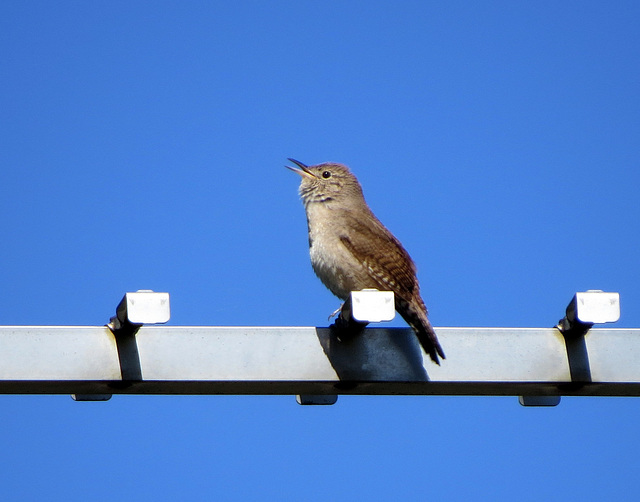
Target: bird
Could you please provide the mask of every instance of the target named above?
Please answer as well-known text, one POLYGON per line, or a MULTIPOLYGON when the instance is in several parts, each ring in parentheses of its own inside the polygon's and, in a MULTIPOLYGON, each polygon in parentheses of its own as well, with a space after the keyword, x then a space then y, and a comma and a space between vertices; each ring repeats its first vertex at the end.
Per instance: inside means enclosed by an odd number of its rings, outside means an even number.
POLYGON ((346 301, 352 291, 371 289, 393 291, 395 299, 395 309, 414 331, 420 344, 433 362, 440 365, 440 358, 445 359, 445 355, 427 315, 427 309, 421 295, 414 262, 400 242, 377 218, 366 203, 361 185, 353 173, 343 164, 329 162, 308 166, 292 158, 287 159, 298 167, 284 166, 301 176, 299 194, 305 209, 308 228, 309 252, 313 270, 325 286, 341 300, 346 301))

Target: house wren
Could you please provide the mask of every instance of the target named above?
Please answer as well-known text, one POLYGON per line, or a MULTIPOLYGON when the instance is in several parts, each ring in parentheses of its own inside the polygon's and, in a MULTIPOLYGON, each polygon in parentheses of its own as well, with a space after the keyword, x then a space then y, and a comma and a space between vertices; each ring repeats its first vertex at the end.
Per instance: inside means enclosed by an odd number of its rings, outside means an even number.
POLYGON ((285 166, 302 176, 299 192, 305 207, 307 219, 311 263, 316 274, 330 291, 342 300, 346 300, 351 292, 369 288, 395 292, 395 309, 414 330, 421 345, 435 363, 440 364, 438 356, 446 358, 427 316, 427 310, 421 297, 414 263, 399 241, 388 231, 372 212, 366 203, 359 182, 346 166, 335 163, 325 163, 309 167, 293 159, 288 159, 300 168, 285 166))

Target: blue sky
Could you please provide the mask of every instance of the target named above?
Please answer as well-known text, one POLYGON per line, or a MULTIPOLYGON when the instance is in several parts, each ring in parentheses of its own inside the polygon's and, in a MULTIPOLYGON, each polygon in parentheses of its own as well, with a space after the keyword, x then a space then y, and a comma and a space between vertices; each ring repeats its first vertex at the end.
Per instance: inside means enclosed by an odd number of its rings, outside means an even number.
MULTIPOLYGON (((597 289, 621 292, 622 315, 618 327, 640 327, 640 203, 640 5, 636 2, 62 2, 0 2, 0 218, 5 243, 0 248, 0 325, 101 325, 108 321, 124 292, 147 288, 171 293, 172 325, 322 325, 339 303, 313 275, 308 258, 304 212, 297 195, 298 178, 282 167, 290 156, 310 164, 330 160, 348 164, 360 180, 371 208, 405 245, 417 264, 424 295, 434 326, 553 326, 576 290, 597 289)), ((515 397, 341 397, 334 407, 300 407, 291 396, 116 396, 108 403, 76 403, 66 396, 1 396, 0 465, 5 475, 0 490, 2 500, 225 499, 388 500, 402 498, 474 500, 637 500, 639 400, 616 398, 564 398, 557 409, 520 408, 515 397)))

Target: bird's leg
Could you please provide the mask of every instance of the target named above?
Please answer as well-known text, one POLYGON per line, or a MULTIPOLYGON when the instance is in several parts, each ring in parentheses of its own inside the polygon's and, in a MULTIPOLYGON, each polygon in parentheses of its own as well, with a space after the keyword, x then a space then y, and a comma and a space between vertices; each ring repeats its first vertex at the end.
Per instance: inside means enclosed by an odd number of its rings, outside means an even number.
POLYGON ((361 333, 368 323, 355 320, 352 316, 351 298, 349 297, 342 305, 339 310, 339 314, 334 323, 331 327, 335 330, 336 336, 339 341, 345 341, 352 337, 361 333))
POLYGON ((344 305, 344 303, 342 303, 339 307, 328 316, 328 320, 330 320, 338 315, 341 311, 344 305))

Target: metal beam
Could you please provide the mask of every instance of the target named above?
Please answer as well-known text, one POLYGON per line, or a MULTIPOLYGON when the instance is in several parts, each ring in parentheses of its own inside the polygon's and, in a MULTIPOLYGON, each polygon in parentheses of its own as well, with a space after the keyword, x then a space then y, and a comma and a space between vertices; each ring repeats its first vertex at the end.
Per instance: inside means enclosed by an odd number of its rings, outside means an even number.
POLYGON ((558 396, 565 395, 640 396, 640 329, 591 329, 585 336, 565 337, 557 328, 435 328, 448 357, 439 367, 424 356, 411 330, 407 328, 369 328, 348 340, 340 340, 331 328, 297 327, 197 327, 141 326, 134 335, 117 336, 107 327, 51 326, 1 326, 0 331, 0 394, 73 394, 77 395, 140 394, 257 394, 322 395, 353 394, 558 396))

